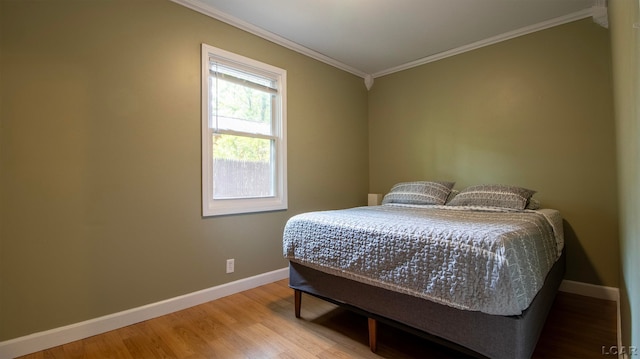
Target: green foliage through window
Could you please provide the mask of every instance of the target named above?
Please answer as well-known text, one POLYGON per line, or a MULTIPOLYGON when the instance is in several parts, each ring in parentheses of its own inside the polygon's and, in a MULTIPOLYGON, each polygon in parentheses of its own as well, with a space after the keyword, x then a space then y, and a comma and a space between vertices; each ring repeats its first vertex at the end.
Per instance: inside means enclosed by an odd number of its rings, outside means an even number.
POLYGON ((271 157, 271 140, 266 139, 238 136, 213 134, 213 158, 245 161, 262 162, 269 162, 271 157))

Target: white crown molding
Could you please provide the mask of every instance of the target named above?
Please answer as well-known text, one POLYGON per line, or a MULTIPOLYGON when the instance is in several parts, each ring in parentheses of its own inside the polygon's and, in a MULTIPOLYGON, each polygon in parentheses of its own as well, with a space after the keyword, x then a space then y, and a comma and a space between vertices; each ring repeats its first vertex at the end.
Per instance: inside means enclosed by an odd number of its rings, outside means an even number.
POLYGON ((504 41, 517 37, 525 35, 585 18, 593 16, 592 9, 587 9, 570 14, 525 27, 482 40, 443 52, 426 57, 398 66, 372 74, 373 78, 376 78, 415 67, 477 49, 504 41))
POLYGON ((369 90, 373 83, 373 79, 436 61, 521 36, 556 26, 593 16, 593 9, 587 9, 549 20, 502 34, 416 60, 408 63, 370 74, 315 51, 268 31, 223 12, 199 0, 170 0, 176 3, 260 37, 294 51, 365 79, 365 85, 369 90))
POLYGON ((283 268, 269 272, 173 298, 143 306, 69 325, 5 341, 0 342, 0 358, 14 358, 86 338, 181 310, 270 283, 283 279, 288 278, 289 268, 283 268))
POLYGON ((327 56, 291 41, 273 33, 225 13, 213 7, 198 0, 170 0, 176 3, 213 18, 255 35, 284 47, 302 54, 363 78, 367 75, 366 73, 327 56))
POLYGON ((595 1, 594 6, 591 8, 592 12, 593 21, 601 26, 605 28, 609 27, 608 19, 608 15, 607 0, 598 0, 600 1, 595 1))

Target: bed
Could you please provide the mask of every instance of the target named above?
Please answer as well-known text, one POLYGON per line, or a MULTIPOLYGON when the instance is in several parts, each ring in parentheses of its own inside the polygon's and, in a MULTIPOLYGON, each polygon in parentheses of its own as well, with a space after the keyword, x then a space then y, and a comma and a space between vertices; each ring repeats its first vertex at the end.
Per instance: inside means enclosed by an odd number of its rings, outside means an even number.
POLYGON ((300 317, 302 292, 336 303, 369 317, 369 345, 374 352, 377 347, 377 323, 381 321, 421 335, 476 357, 503 358, 530 358, 565 271, 565 258, 561 216, 557 210, 537 208, 532 198, 534 192, 520 187, 496 185, 471 186, 460 192, 452 190, 453 183, 420 181, 396 184, 385 197, 382 205, 306 213, 294 216, 286 224, 283 236, 283 253, 290 262, 289 286, 295 290, 295 317, 300 317))

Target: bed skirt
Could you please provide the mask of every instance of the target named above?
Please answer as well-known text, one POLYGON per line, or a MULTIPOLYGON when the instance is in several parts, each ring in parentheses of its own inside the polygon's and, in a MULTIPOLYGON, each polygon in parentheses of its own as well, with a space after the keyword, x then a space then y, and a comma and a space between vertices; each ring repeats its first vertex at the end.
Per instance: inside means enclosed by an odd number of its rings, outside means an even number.
POLYGON ((566 254, 563 252, 546 277, 545 283, 529 306, 521 315, 511 316, 489 315, 481 312, 460 310, 413 296, 388 290, 319 271, 294 262, 290 262, 289 284, 291 288, 310 294, 346 307, 374 319, 414 332, 422 332, 435 341, 475 356, 501 359, 530 358, 534 350, 552 304, 565 272, 566 254))

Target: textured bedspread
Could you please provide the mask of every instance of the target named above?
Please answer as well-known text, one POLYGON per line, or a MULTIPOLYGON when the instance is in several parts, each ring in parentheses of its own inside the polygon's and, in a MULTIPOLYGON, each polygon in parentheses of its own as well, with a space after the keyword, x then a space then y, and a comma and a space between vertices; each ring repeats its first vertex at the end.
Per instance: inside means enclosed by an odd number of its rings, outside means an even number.
POLYGON ((284 256, 291 260, 322 271, 388 289, 424 298, 456 308, 500 315, 517 315, 527 308, 544 282, 546 275, 561 253, 563 245, 562 220, 558 212, 553 210, 514 212, 475 211, 463 208, 452 209, 442 206, 383 205, 340 210, 305 213, 292 217, 285 226, 283 241, 284 256))

